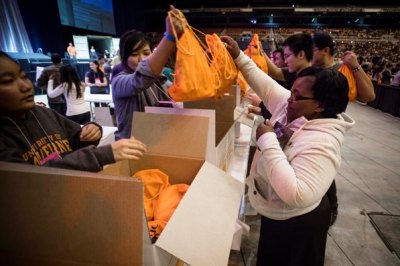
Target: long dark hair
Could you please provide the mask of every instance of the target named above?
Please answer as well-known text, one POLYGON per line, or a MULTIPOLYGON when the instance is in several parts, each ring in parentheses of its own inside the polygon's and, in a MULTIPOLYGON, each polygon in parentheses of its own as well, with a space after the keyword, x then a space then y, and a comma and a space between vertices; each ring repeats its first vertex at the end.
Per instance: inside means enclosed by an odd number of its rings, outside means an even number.
POLYGON ((83 96, 82 89, 82 84, 74 68, 70 65, 64 65, 60 67, 60 82, 61 84, 66 83, 68 84, 67 90, 67 94, 71 93, 72 87, 72 83, 75 85, 77 93, 77 98, 81 98, 83 96))
POLYGON ((150 47, 150 41, 146 35, 140 31, 136 30, 133 30, 126 32, 121 36, 119 45, 121 62, 125 69, 129 69, 127 62, 128 57, 132 54, 134 46, 136 51, 142 49, 145 45, 149 45, 150 47))

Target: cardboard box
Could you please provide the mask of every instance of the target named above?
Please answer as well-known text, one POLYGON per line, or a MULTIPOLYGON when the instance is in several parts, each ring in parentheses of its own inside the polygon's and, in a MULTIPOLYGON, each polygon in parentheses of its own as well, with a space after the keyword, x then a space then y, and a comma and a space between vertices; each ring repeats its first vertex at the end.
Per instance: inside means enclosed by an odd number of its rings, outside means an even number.
POLYGON ((94 173, 0 162, 0 190, 2 198, 0 212, 0 253, 5 262, 12 264, 35 265, 175 265, 177 258, 190 265, 227 265, 242 193, 243 184, 204 160, 205 153, 208 122, 208 118, 160 114, 134 113, 133 130, 135 137, 147 143, 148 153, 141 161, 125 161, 110 165, 100 173, 94 173), (130 176, 137 171, 151 168, 159 168, 170 176, 170 183, 188 183, 190 187, 168 224, 155 244, 151 245, 143 205, 143 183, 130 176))
POLYGON ((231 94, 225 94, 221 99, 217 100, 212 99, 208 100, 196 101, 184 103, 184 108, 216 110, 215 111, 215 164, 222 169, 226 170, 229 164, 230 159, 233 153, 234 149, 235 129, 234 110, 236 106, 236 96, 231 94))
POLYGON ((213 99, 198 101, 184 103, 184 109, 176 108, 145 107, 145 112, 152 113, 178 114, 181 115, 190 115, 209 118, 209 127, 206 160, 214 164, 220 168, 226 171, 234 150, 234 143, 235 139, 240 133, 235 125, 234 111, 237 104, 240 104, 240 88, 234 84, 230 93, 225 94, 222 98, 217 100, 213 99))

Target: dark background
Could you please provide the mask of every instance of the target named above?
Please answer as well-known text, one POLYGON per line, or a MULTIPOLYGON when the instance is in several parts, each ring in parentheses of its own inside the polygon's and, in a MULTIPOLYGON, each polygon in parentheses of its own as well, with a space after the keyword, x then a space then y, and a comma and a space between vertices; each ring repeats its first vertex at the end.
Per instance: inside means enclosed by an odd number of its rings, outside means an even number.
MULTIPOLYGON (((326 1, 308 0, 302 1, 236 0, 225 1, 219 0, 202 1, 192 0, 170 1, 169 3, 182 10, 191 25, 197 28, 210 28, 223 29, 224 27, 253 28, 290 27, 306 28, 304 27, 325 28, 355 27, 360 28, 400 28, 400 6, 393 1, 354 1, 326 1), (296 7, 317 7, 324 8, 319 12, 293 12, 296 7), (383 8, 384 12, 374 13, 365 13, 360 10, 365 7, 383 8), (240 8, 253 8, 253 12, 240 12, 240 8), (250 23, 251 19, 257 19, 257 24, 250 23), (340 6, 343 10, 336 10, 340 6), (270 20, 273 13, 273 21, 270 20), (330 11, 335 8, 336 12, 330 11)), ((36 1, 26 0, 17 0, 24 23, 26 28, 34 51, 40 46, 46 54, 49 51, 63 54, 73 35, 94 35, 111 36, 108 34, 70 27, 61 25, 58 10, 57 1, 51 0, 36 1)), ((142 1, 120 0, 113 0, 116 35, 111 37, 118 37, 124 32, 134 28, 146 32, 153 31, 160 32, 164 31, 165 18, 168 7, 165 0, 148 0, 142 1)))

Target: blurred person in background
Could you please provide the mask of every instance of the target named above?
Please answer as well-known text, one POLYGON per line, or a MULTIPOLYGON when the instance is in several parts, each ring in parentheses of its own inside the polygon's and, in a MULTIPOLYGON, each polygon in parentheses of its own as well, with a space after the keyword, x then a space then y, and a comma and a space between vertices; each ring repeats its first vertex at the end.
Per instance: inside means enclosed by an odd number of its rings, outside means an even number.
MULTIPOLYGON (((56 79, 52 82, 54 82, 54 86, 58 86, 60 84, 59 75, 58 75, 61 65, 62 67, 61 61, 61 57, 58 53, 54 53, 51 55, 52 65, 44 68, 40 76, 36 82, 37 86, 43 90, 43 91, 47 91, 48 83, 52 74, 56 79)), ((53 98, 47 97, 49 107, 55 110, 62 115, 66 116, 67 107, 65 99, 63 95, 53 98)))
POLYGON ((60 68, 60 72, 51 76, 48 84, 47 93, 49 97, 58 97, 62 95, 66 98, 67 108, 66 117, 82 125, 90 122, 91 118, 89 103, 85 101, 84 96, 85 88, 85 84, 81 82, 74 68, 70 65, 65 65, 60 68), (55 79, 60 81, 58 86, 55 85, 55 79))

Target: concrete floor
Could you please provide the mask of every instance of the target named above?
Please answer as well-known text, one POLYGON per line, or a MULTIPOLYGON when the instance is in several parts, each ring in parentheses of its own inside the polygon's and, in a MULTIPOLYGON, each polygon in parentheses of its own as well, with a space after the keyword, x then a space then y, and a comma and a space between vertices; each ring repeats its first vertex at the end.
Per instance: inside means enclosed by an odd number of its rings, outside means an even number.
MULTIPOLYGON (((374 229, 367 214, 371 212, 378 212, 396 215, 400 215, 400 119, 387 114, 368 106, 363 106, 356 103, 350 103, 346 112, 356 121, 356 125, 347 134, 342 151, 342 166, 336 177, 339 203, 339 214, 336 222, 330 229, 328 235, 325 263, 328 266, 365 265, 400 265, 400 260, 395 254, 391 252, 374 229)), ((259 216, 246 212, 245 221, 250 227, 250 235, 242 237, 241 251, 232 251, 230 256, 229 265, 233 266, 240 265, 255 265, 259 230, 259 216)), ((247 202, 245 209, 250 209, 247 202)))

